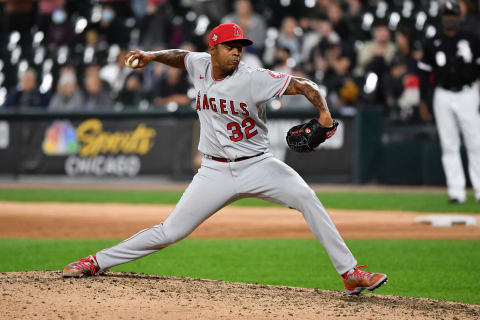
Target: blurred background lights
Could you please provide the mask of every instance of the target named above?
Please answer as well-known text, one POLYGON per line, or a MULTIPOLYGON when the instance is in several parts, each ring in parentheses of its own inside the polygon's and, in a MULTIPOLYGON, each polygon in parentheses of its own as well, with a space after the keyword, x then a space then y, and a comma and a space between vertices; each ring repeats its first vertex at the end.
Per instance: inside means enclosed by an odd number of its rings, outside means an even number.
POLYGON ((401 17, 399 13, 397 12, 392 12, 390 16, 389 23, 389 28, 392 30, 396 30, 399 22, 400 22, 401 17))
POLYGON ((418 30, 422 30, 427 19, 427 16, 425 12, 418 12, 417 17, 416 15, 416 19, 415 28, 418 30))
POLYGON ((178 104, 177 103, 172 101, 167 104, 166 108, 169 112, 173 112, 177 111, 178 107, 178 104))
POLYGON ((376 88, 378 80, 378 76, 374 73, 373 72, 369 73, 366 79, 365 85, 364 88, 364 92, 368 94, 372 93, 376 88))
POLYGON ((69 50, 67 46, 63 46, 58 49, 58 51, 57 60, 58 64, 65 64, 67 60, 68 56, 68 54, 69 50))
POLYGON ((18 63, 20 59, 22 51, 20 47, 16 47, 12 52, 10 62, 14 65, 18 63))
POLYGON ((431 38, 435 36, 436 32, 436 28, 432 25, 429 25, 426 29, 426 33, 425 33, 427 38, 431 38))
POLYGON ((44 47, 39 47, 35 52, 34 59, 33 59, 35 64, 38 65, 42 63, 44 59, 46 50, 45 49, 44 47))
POLYGON ((76 34, 80 34, 84 31, 88 24, 87 19, 83 17, 79 17, 76 22, 75 27, 75 32, 76 34))
POLYGON ((412 11, 414 10, 414 4, 412 1, 408 0, 406 1, 404 1, 403 4, 402 13, 403 17, 408 18, 412 15, 412 11))
POLYGON ((210 23, 210 22, 209 18, 205 15, 200 15, 198 18, 195 30, 195 34, 200 36, 201 35, 205 34, 206 31, 210 23))
POLYGON ((84 52, 83 62, 87 64, 92 62, 93 60, 94 53, 94 49, 91 47, 87 47, 84 52))
POLYGON ((102 14, 102 10, 101 6, 97 5, 93 8, 92 7, 91 17, 90 19, 92 23, 98 23, 100 21, 102 14))
POLYGON ((10 34, 8 46, 8 50, 10 51, 14 50, 17 46, 18 43, 20 39, 20 34, 18 31, 14 31, 10 34))
POLYGON ((22 59, 18 65, 18 70, 19 74, 22 74, 28 69, 29 65, 27 61, 28 60, 22 59))
POLYGON ((439 11, 439 3, 436 1, 430 1, 430 5, 428 13, 430 16, 435 17, 438 15, 439 11))
POLYGON ((386 13, 388 9, 388 5, 385 1, 381 1, 377 3, 376 16, 381 19, 383 19, 386 15, 386 13))
POLYGON ((185 18, 186 16, 187 21, 193 22, 191 21, 193 21, 197 18, 197 14, 193 11, 189 11, 186 15, 185 18))
POLYGON ((191 99, 195 99, 196 95, 195 89, 193 88, 189 88, 189 90, 187 92, 187 96, 191 99))
POLYGON ((368 31, 370 30, 371 26, 374 21, 374 17, 372 13, 368 12, 364 14, 362 22, 362 29, 368 31))
POLYGON ((48 73, 52 70, 53 64, 53 60, 49 58, 50 59, 46 59, 43 64, 42 71, 44 73, 48 73))
POLYGON ((305 6, 308 8, 314 8, 316 3, 316 1, 314 0, 305 0, 305 6))
POLYGON ((51 89, 53 81, 53 77, 52 74, 48 73, 43 76, 43 79, 39 89, 42 94, 46 93, 51 89))
POLYGON ((43 41, 45 36, 44 37, 44 32, 40 31, 39 31, 35 33, 33 40, 33 46, 35 47, 39 46, 42 41, 43 41))
POLYGON ((273 110, 277 110, 280 109, 282 105, 280 100, 276 99, 274 99, 271 103, 271 105, 270 105, 273 110))

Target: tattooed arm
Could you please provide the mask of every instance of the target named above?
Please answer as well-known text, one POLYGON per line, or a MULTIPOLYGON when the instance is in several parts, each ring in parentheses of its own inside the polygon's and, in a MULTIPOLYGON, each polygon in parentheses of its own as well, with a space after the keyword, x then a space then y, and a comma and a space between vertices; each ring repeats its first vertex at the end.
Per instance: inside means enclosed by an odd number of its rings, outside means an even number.
POLYGON ((168 65, 168 66, 185 70, 184 58, 190 51, 175 49, 169 49, 171 50, 151 51, 143 51, 139 50, 131 51, 125 56, 125 64, 128 65, 127 62, 130 58, 130 63, 136 59, 140 60, 135 69, 142 68, 147 65, 150 61, 154 61, 168 65))
POLYGON ((318 85, 311 80, 299 77, 292 76, 292 78, 285 92, 284 91, 284 95, 292 95, 301 94, 305 96, 315 107, 319 112, 319 117, 318 119, 319 123, 326 127, 330 127, 333 123, 333 120, 329 111, 326 101, 320 92, 318 85))

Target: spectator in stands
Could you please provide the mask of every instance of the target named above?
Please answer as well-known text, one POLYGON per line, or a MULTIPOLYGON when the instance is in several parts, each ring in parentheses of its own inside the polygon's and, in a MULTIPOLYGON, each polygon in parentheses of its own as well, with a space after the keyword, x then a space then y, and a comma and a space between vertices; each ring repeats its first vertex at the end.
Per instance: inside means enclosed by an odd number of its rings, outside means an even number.
POLYGON ((459 3, 460 11, 460 15, 462 22, 462 28, 469 31, 475 33, 480 38, 480 13, 474 9, 474 5, 471 0, 461 0, 457 3, 459 3))
POLYGON ((275 59, 274 61, 274 65, 272 69, 273 70, 281 73, 290 74, 292 73, 293 68, 296 64, 292 59, 289 48, 283 47, 279 47, 276 51, 275 59))
MULTIPOLYGON (((151 99, 153 94, 154 89, 163 78, 167 77, 167 69, 165 65, 158 63, 153 64, 149 64, 143 69, 143 73, 142 78, 143 78, 142 85, 143 92, 147 94, 151 99)), ((184 42, 180 47, 180 49, 185 50, 192 52, 195 52, 196 50, 195 46, 188 42, 184 42)), ((164 47, 155 47, 152 51, 159 51, 165 49, 164 47)))
POLYGON ((115 97, 123 88, 127 77, 133 70, 133 69, 126 67, 124 61, 125 54, 125 50, 121 49, 116 59, 115 63, 105 65, 105 66, 101 67, 99 75, 101 79, 109 83, 115 97))
POLYGON ((101 41, 100 36, 97 30, 93 29, 88 29, 85 34, 85 48, 83 51, 83 56, 82 58, 83 64, 91 64, 94 60, 98 63, 103 63, 107 61, 108 53, 108 45, 105 41, 101 41))
MULTIPOLYGON (((147 93, 152 93, 154 88, 159 82, 161 78, 165 76, 166 72, 166 68, 164 64, 156 63, 154 64, 148 64, 143 70, 143 91, 147 93)), ((159 51, 164 49, 164 47, 155 47, 152 51, 159 51)))
POLYGON ((38 3, 38 17, 37 21, 39 29, 42 30, 46 33, 46 32, 51 21, 52 14, 56 9, 60 8, 64 8, 66 1, 64 0, 39 0, 38 3))
POLYGON ((297 64, 301 62, 300 56, 301 52, 301 36, 297 32, 298 25, 296 19, 292 17, 285 17, 282 21, 281 29, 279 36, 277 40, 277 47, 288 48, 291 56, 297 64))
MULTIPOLYGON (((142 46, 147 50, 152 50, 157 47, 167 47, 169 41, 169 37, 171 24, 171 18, 167 12, 169 7, 168 3, 148 0, 146 11, 146 15, 142 22, 142 46)), ((179 46, 171 46, 175 48, 179 46)))
POLYGON ((86 95, 84 107, 84 110, 89 111, 106 110, 110 110, 113 106, 113 102, 108 90, 106 90, 104 84, 100 78, 99 73, 99 65, 92 65, 87 68, 85 75, 85 83, 86 95))
POLYGON ((397 46, 390 40, 390 32, 387 25, 382 22, 378 22, 373 28, 373 33, 374 39, 365 43, 358 53, 357 60, 357 64, 355 70, 355 75, 366 79, 369 73, 377 77, 375 83, 370 83, 371 87, 363 98, 367 103, 374 105, 378 104, 383 105, 385 102, 385 92, 383 87, 384 83, 384 76, 390 72, 391 63, 397 50, 397 46))
POLYGON ((161 107, 166 106, 171 102, 175 103, 179 106, 188 104, 191 100, 187 95, 188 90, 190 86, 187 76, 187 73, 183 70, 174 68, 166 67, 166 73, 165 77, 160 78, 159 82, 154 86, 153 93, 153 101, 156 106, 161 107))
POLYGON ((370 33, 362 28, 363 18, 363 5, 361 0, 345 0, 346 8, 344 13, 344 17, 346 22, 349 26, 349 30, 351 31, 350 38, 351 39, 359 40, 363 41, 371 38, 370 33))
POLYGON ((239 25, 242 29, 244 31, 244 35, 249 38, 253 41, 253 45, 251 47, 256 49, 258 54, 260 55, 263 49, 266 36, 266 23, 263 17, 253 11, 251 1, 249 0, 236 0, 234 4, 234 12, 229 14, 220 22, 225 23, 235 23, 239 25))
POLYGON ((306 68, 307 73, 313 74, 314 70, 313 62, 313 58, 315 53, 312 53, 312 50, 318 50, 322 51, 325 46, 328 42, 337 42, 341 40, 337 33, 333 30, 333 26, 330 20, 325 16, 319 16, 311 20, 312 30, 307 33, 303 38, 301 57, 301 59, 304 64, 306 68))
POLYGON ((119 93, 117 97, 115 106, 121 106, 121 108, 130 108, 135 107, 136 109, 142 100, 143 100, 144 96, 142 88, 142 77, 141 73, 134 72, 126 77, 125 85, 119 93))
POLYGON ((131 9, 137 21, 142 21, 146 15, 147 13, 148 0, 131 0, 130 5, 131 5, 131 9))
POLYGON ((80 89, 78 88, 77 79, 74 69, 69 67, 61 69, 60 76, 57 86, 57 90, 53 97, 48 106, 48 111, 73 111, 82 110, 84 103, 84 97, 80 89))
POLYGON ((62 8, 58 8, 53 11, 51 18, 51 22, 48 27, 48 30, 46 36, 46 40, 48 48, 51 52, 55 52, 58 47, 65 45, 70 46, 74 44, 75 38, 74 26, 69 20, 66 11, 62 8))
POLYGON ((19 88, 15 88, 7 97, 4 107, 25 108, 47 108, 50 98, 48 93, 44 94, 40 92, 37 86, 37 74, 35 70, 31 69, 27 69, 20 77, 20 83, 19 88))
POLYGON ((127 46, 129 39, 129 35, 126 28, 123 23, 123 22, 117 15, 115 9, 112 5, 106 4, 102 6, 101 17, 100 21, 92 27, 97 31, 99 38, 99 42, 105 42, 107 46, 112 44, 116 44, 123 48, 127 46))
POLYGON ((331 1, 328 5, 327 9, 327 13, 328 17, 332 24, 334 30, 339 36, 343 41, 349 41, 351 37, 351 33, 350 26, 345 19, 343 11, 339 3, 331 1))
POLYGON ((316 3, 314 8, 310 10, 314 13, 313 14, 312 16, 325 16, 327 13, 328 7, 331 2, 331 0, 316 0, 316 3))
POLYGON ((421 56, 421 47, 415 48, 411 38, 411 33, 409 29, 405 27, 399 27, 395 33, 395 42, 397 49, 393 60, 400 59, 406 62, 407 66, 408 72, 412 73, 416 71, 416 67, 417 63, 421 56))
POLYGON ((333 108, 338 108, 347 105, 353 105, 357 102, 359 91, 357 86, 351 77, 350 71, 351 61, 343 52, 343 48, 341 42, 328 42, 328 43, 325 49, 326 68, 324 76, 323 84, 327 87, 328 93, 327 99, 333 108))
POLYGON ((390 32, 387 25, 380 21, 373 29, 373 40, 366 42, 360 50, 358 54, 357 65, 355 70, 357 75, 364 75, 368 71, 372 71, 380 75, 389 71, 389 66, 392 61, 397 48, 395 44, 391 40, 390 32))

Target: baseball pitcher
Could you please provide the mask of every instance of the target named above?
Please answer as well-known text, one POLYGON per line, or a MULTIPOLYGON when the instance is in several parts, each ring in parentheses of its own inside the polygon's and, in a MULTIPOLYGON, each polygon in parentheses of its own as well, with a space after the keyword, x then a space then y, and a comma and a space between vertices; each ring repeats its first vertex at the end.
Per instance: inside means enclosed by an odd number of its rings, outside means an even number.
POLYGON ((186 237, 204 221, 223 207, 241 198, 256 197, 300 211, 315 236, 325 248, 336 270, 343 278, 347 294, 358 294, 365 289, 374 290, 387 281, 387 275, 363 271, 344 242, 331 219, 312 189, 292 168, 271 155, 267 135, 265 105, 270 99, 284 95, 302 94, 319 110, 319 118, 294 127, 287 134, 287 142, 292 149, 299 152, 309 152, 334 134, 338 123, 333 120, 317 85, 309 80, 263 69, 252 68, 241 62, 243 47, 251 45, 252 41, 244 36, 241 27, 232 23, 218 25, 210 32, 208 53, 198 53, 181 50, 163 50, 157 52, 131 51, 125 57, 126 64, 133 68, 142 68, 152 61, 163 63, 171 67, 186 69, 197 93, 196 108, 201 124, 200 139, 198 149, 203 155, 202 165, 171 214, 162 223, 142 231, 114 246, 67 265, 62 274, 66 277, 78 277, 96 274, 105 269, 140 258, 160 250, 186 237))

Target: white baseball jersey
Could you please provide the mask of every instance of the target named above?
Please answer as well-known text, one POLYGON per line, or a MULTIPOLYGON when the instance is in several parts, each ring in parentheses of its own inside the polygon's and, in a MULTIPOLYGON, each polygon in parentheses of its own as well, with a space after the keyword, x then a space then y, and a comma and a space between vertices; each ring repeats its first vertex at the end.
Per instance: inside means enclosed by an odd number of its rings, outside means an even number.
POLYGON ((267 101, 284 93, 291 79, 289 75, 283 74, 260 68, 252 68, 241 62, 234 73, 222 80, 216 80, 212 78, 211 56, 207 53, 196 53, 190 52, 185 59, 185 65, 197 93, 196 109, 200 120, 201 128, 200 139, 198 148, 201 153, 212 156, 233 159, 245 156, 251 156, 263 152, 268 152, 269 144, 267 136, 266 117, 265 109, 267 101))

